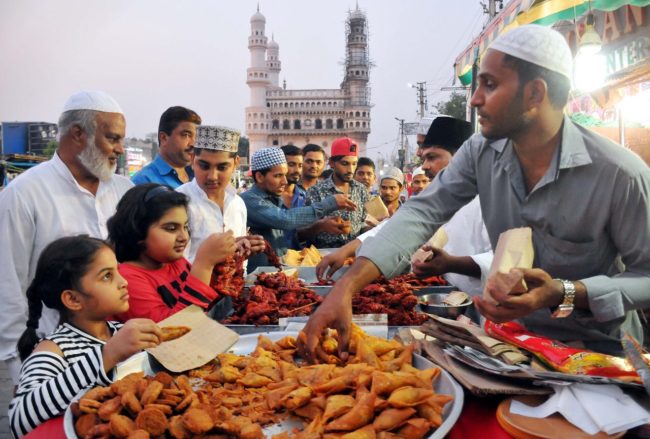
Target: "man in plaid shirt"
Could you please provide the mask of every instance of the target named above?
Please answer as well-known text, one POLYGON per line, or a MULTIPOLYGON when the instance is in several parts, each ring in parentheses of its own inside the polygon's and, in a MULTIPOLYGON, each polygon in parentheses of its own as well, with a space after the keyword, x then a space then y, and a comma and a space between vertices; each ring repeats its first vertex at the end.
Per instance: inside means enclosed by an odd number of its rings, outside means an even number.
POLYGON ((331 177, 318 183, 309 190, 307 204, 315 204, 321 202, 329 196, 334 195, 347 195, 356 206, 356 210, 336 212, 336 215, 349 222, 349 233, 339 234, 318 233, 313 239, 313 244, 319 248, 332 248, 341 247, 358 236, 365 225, 366 211, 364 206, 370 197, 365 186, 354 180, 354 175, 357 165, 358 147, 355 141, 348 137, 335 139, 332 144, 329 165, 333 172, 331 177))

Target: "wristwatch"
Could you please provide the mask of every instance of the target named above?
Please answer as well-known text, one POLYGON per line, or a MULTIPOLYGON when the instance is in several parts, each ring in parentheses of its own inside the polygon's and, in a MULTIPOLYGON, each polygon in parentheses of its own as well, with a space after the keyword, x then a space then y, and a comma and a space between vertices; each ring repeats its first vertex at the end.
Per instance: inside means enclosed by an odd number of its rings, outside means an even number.
POLYGON ((570 281, 561 279, 554 279, 561 282, 563 287, 564 292, 563 299, 562 303, 553 311, 551 317, 554 318, 566 318, 573 312, 574 308, 574 302, 576 289, 574 283, 570 281))

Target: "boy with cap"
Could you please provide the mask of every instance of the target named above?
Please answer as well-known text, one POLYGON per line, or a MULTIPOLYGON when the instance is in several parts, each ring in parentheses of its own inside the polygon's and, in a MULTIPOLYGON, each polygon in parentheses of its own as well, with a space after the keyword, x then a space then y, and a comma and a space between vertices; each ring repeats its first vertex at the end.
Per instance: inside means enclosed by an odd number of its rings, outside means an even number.
MULTIPOLYGON (((28 170, 16 178, 0 194, 0 234, 3 240, 0 250, 0 297, 4 308, 3 317, 0 321, 0 360, 6 361, 13 380, 17 383, 20 362, 15 345, 26 326, 27 315, 26 289, 34 275, 39 255, 46 245, 60 237, 83 234, 103 239, 107 237, 106 220, 114 214, 119 198, 134 185, 126 178, 115 174, 118 157, 124 153, 125 119, 119 104, 109 95, 100 91, 82 91, 72 95, 65 104, 58 122, 59 147, 51 159, 28 170)), ((44 307, 38 330, 40 334, 48 334, 57 326, 59 317, 56 311, 44 307)))
POLYGON ((338 282, 304 328, 307 336, 306 354, 312 355, 324 328, 332 325, 339 330, 341 351, 347 351, 350 329, 350 305, 352 295, 382 273, 388 277, 402 270, 411 252, 462 206, 479 194, 486 226, 494 249, 501 233, 512 228, 528 226, 532 230, 536 269, 513 269, 509 274, 497 274, 487 280, 483 298, 473 298, 483 317, 498 323, 517 319, 531 331, 561 341, 581 341, 588 349, 615 354, 621 353, 620 330, 627 330, 640 341, 643 335, 636 310, 650 305, 650 194, 650 171, 638 156, 591 131, 576 125, 564 113, 572 77, 572 53, 563 36, 552 29, 536 25, 524 25, 509 31, 495 40, 482 58, 477 88, 470 102, 478 111, 481 134, 470 138, 424 194, 414 198, 396 214, 376 236, 362 247, 354 264, 338 282), (529 289, 525 294, 512 294, 507 285, 523 276, 529 289))
POLYGON ((381 199, 388 210, 390 216, 392 216, 402 204, 399 197, 403 186, 404 177, 402 172, 397 168, 394 167, 389 169, 382 177, 380 183, 380 195, 381 199))
POLYGON ((247 236, 247 211, 244 202, 231 184, 232 175, 239 165, 240 159, 237 154, 240 133, 234 129, 218 126, 198 126, 192 166, 194 173, 193 180, 175 189, 189 197, 189 225, 191 233, 190 245, 185 250, 185 257, 193 263, 198 249, 203 241, 212 234, 232 231, 240 248, 245 252, 258 253, 265 248, 262 236, 247 236))
POLYGON ((411 196, 416 196, 421 192, 427 187, 431 180, 425 173, 421 166, 416 168, 413 172, 412 176, 411 191, 411 196))
POLYGON ((332 248, 339 247, 354 239, 361 233, 365 223, 366 214, 365 203, 371 198, 364 185, 353 179, 357 164, 358 148, 356 143, 352 138, 336 138, 332 144, 329 165, 333 172, 330 178, 320 182, 310 189, 308 193, 308 203, 317 203, 332 195, 343 194, 349 197, 352 203, 356 205, 356 209, 347 212, 337 213, 345 222, 349 222, 349 233, 335 235, 324 233, 317 234, 313 239, 313 244, 319 248, 332 248))
POLYGON ((180 106, 174 106, 167 109, 161 116, 158 129, 159 153, 154 160, 138 172, 132 178, 133 184, 152 183, 159 183, 175 188, 190 181, 194 177, 191 165, 193 148, 196 137, 196 127, 202 123, 199 115, 190 109, 180 106))
MULTIPOLYGON (((253 233, 261 235, 269 242, 278 255, 284 255, 289 245, 286 236, 287 231, 294 234, 296 229, 306 227, 328 214, 340 209, 353 210, 357 207, 347 196, 340 194, 326 197, 321 201, 307 206, 289 209, 284 204, 281 198, 287 184, 287 167, 285 155, 280 148, 271 147, 261 149, 255 152, 251 159, 251 168, 255 185, 241 195, 247 208, 248 214, 247 223, 253 233)), ((249 258, 248 270, 252 271, 258 266, 269 265, 268 260, 264 254, 259 254, 249 258)))

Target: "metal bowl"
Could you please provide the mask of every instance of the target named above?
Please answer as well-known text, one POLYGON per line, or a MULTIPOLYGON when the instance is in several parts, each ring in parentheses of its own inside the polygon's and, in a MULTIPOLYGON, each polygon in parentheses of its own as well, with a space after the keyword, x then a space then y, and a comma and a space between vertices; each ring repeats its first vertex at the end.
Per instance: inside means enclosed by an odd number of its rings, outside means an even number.
POLYGON ((472 307, 473 303, 471 299, 469 299, 463 304, 456 306, 450 306, 443 303, 448 294, 444 293, 434 293, 421 296, 417 299, 419 300, 418 305, 421 311, 429 314, 433 314, 441 317, 454 319, 460 315, 465 314, 468 309, 472 307))

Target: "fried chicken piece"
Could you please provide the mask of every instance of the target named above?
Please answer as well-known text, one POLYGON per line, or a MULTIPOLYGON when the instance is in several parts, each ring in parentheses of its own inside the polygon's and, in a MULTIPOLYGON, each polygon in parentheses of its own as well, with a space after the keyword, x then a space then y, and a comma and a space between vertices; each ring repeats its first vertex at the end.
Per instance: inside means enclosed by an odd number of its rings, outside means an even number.
POLYGON ((148 408, 141 411, 136 418, 136 428, 147 431, 152 436, 159 436, 165 433, 168 427, 168 420, 164 413, 155 408, 148 408))
POLYGON ((161 342, 165 342, 177 339, 185 335, 192 330, 191 328, 186 326, 167 326, 161 328, 162 334, 161 342))
POLYGON ((103 404, 98 401, 93 399, 81 398, 78 405, 79 410, 84 413, 97 413, 98 408, 103 404))
POLYGON ((121 411, 122 407, 121 400, 121 396, 117 396, 111 399, 110 399, 105 402, 98 408, 97 413, 100 418, 105 421, 109 421, 112 415, 117 414, 121 411))
POLYGON ((182 416, 182 421, 184 428, 195 434, 203 434, 210 430, 214 425, 210 415, 204 410, 197 408, 189 408, 182 416))
POLYGON ((144 391, 140 400, 141 404, 144 405, 154 402, 158 397, 163 389, 163 385, 161 382, 152 380, 144 391))
POLYGON ((109 424, 112 436, 119 438, 127 438, 130 434, 136 430, 135 422, 127 416, 116 414, 111 416, 109 424))
POLYGON ((86 433, 85 438, 86 439, 102 438, 106 438, 110 436, 110 425, 107 423, 103 424, 98 424, 94 426, 86 433))
POLYGON ((97 414, 91 413, 86 413, 88 414, 83 414, 76 420, 75 425, 75 431, 79 437, 85 437, 89 430, 101 422, 97 414))
POLYGON ((144 372, 136 372, 130 374, 119 380, 112 383, 110 389, 117 395, 121 395, 127 392, 132 392, 135 394, 137 391, 136 386, 139 380, 144 377, 144 372))
POLYGON ((168 389, 175 385, 174 378, 169 374, 166 372, 163 371, 156 373, 153 378, 153 380, 157 381, 162 383, 164 389, 168 389))
POLYGON ((111 398, 115 396, 111 387, 95 387, 90 390, 84 394, 82 398, 90 400, 100 401, 100 402, 106 399, 111 398))

